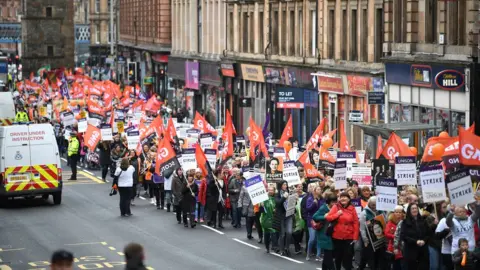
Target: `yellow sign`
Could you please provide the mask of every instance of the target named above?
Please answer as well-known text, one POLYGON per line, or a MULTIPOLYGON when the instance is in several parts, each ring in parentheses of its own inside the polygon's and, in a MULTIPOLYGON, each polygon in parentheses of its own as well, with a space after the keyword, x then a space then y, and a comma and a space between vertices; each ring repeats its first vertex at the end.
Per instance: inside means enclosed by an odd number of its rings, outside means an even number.
POLYGON ((86 112, 82 110, 79 114, 80 114, 80 118, 82 119, 86 118, 86 112))
POLYGON ((124 131, 124 122, 117 122, 117 125, 118 133, 123 133, 124 131))
POLYGON ((257 65, 241 64, 242 76, 243 79, 251 81, 261 82, 265 82, 264 71, 263 73, 263 68, 261 65, 257 65))
POLYGON ((43 117, 47 117, 47 107, 45 106, 41 106, 43 107, 39 107, 39 116, 43 117))

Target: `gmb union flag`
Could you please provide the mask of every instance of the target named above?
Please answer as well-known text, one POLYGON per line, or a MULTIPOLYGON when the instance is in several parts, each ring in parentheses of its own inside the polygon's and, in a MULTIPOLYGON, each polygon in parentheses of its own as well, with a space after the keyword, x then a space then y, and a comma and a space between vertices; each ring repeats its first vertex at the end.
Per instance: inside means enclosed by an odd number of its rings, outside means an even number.
POLYGON ((176 169, 180 167, 180 165, 177 159, 176 154, 169 140, 168 139, 164 139, 160 141, 158 146, 155 167, 155 173, 164 177, 169 178, 176 169))

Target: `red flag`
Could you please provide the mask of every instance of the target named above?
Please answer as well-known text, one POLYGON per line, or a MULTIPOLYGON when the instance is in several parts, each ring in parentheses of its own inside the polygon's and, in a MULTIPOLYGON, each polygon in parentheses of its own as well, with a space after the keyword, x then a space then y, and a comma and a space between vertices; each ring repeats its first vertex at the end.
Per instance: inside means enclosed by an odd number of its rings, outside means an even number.
POLYGON ((147 102, 144 109, 147 111, 155 112, 155 113, 159 111, 163 103, 156 98, 156 96, 152 96, 147 102))
POLYGON ((230 126, 232 127, 232 134, 237 135, 236 130, 233 124, 232 117, 228 109, 226 111, 226 116, 225 127, 230 126))
POLYGON ((320 142, 321 138, 323 137, 323 133, 325 126, 326 122, 326 118, 323 118, 318 126, 307 143, 306 146, 306 148, 311 148, 309 149, 316 147, 317 143, 320 142))
POLYGON ((269 157, 267 148, 266 147, 262 131, 256 124, 253 120, 254 119, 250 118, 250 132, 249 136, 250 146, 250 157, 252 161, 254 161, 256 157, 255 149, 258 145, 260 149, 260 150, 263 154, 265 158, 269 157))
POLYGON ((309 149, 306 149, 300 156, 298 159, 298 163, 299 162, 305 167, 306 164, 310 164, 309 151, 309 149))
POLYGON ((327 161, 331 163, 335 163, 336 162, 336 158, 334 158, 326 148, 320 147, 319 154, 320 161, 321 160, 327 161))
POLYGON ((290 115, 289 119, 284 129, 278 144, 279 147, 283 147, 284 142, 286 141, 293 136, 293 131, 292 116, 290 115))
POLYGON ((447 138, 439 137, 431 137, 428 141, 423 154, 421 161, 424 162, 430 162, 435 160, 433 154, 432 150, 434 145, 438 143, 444 145, 445 149, 444 156, 447 155, 453 155, 458 154, 459 141, 459 137, 445 137, 447 138))
POLYGON ((227 118, 226 123, 223 134, 222 135, 222 139, 224 143, 223 148, 220 152, 221 160, 224 161, 233 156, 233 135, 234 129, 233 124, 230 118, 230 122, 228 119, 230 117, 227 109, 227 118))
POLYGON ((207 164, 209 164, 207 159, 202 149, 201 148, 200 144, 196 144, 195 149, 195 155, 197 163, 199 168, 202 172, 202 174, 205 178, 208 174, 208 170, 207 166, 210 166, 207 164))
POLYGON ((473 123, 470 127, 466 129, 468 131, 474 134, 475 132, 475 123, 473 123))
POLYGON ((376 155, 376 159, 379 159, 381 154, 382 154, 383 151, 382 138, 380 134, 377 139, 377 144, 376 155))
POLYGON ((340 136, 339 145, 340 151, 350 151, 350 147, 348 142, 344 125, 344 121, 342 120, 340 120, 340 127, 339 125, 340 132, 340 136))
POLYGON ((393 160, 396 158, 394 157, 403 156, 414 156, 414 155, 409 148, 403 141, 399 136, 394 133, 392 133, 389 139, 385 145, 382 154, 386 159, 393 160))
POLYGON ((175 142, 175 137, 177 137, 176 129, 175 128, 172 118, 169 118, 167 126, 167 130, 166 128, 164 137, 168 138, 171 142, 175 142))
POLYGON ((480 137, 473 134, 469 131, 462 128, 460 130, 459 128, 460 153, 459 155, 460 163, 466 166, 480 166, 480 137))

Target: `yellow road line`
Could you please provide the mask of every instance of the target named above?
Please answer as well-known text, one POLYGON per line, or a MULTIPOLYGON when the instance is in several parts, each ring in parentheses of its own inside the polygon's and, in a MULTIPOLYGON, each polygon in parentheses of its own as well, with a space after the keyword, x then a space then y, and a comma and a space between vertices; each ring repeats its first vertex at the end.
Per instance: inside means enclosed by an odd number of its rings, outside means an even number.
POLYGON ((122 252, 117 252, 118 255, 122 256, 126 255, 122 252))
POLYGON ((21 248, 11 249, 1 249, 0 247, 0 252, 15 251, 25 250, 25 248, 21 248))
POLYGON ((102 245, 107 245, 107 242, 101 242, 102 245))
POLYGON ((77 173, 82 175, 90 179, 91 180, 100 184, 103 184, 106 183, 101 180, 97 178, 96 177, 86 173, 82 171, 78 171, 77 173))
POLYGON ((12 270, 12 268, 7 265, 0 265, 0 270, 12 270))
POLYGON ((115 251, 117 249, 114 247, 109 247, 110 250, 115 251))
POLYGON ((100 244, 103 242, 88 242, 84 243, 79 243, 69 244, 65 244, 65 246, 72 246, 87 245, 91 245, 100 244))

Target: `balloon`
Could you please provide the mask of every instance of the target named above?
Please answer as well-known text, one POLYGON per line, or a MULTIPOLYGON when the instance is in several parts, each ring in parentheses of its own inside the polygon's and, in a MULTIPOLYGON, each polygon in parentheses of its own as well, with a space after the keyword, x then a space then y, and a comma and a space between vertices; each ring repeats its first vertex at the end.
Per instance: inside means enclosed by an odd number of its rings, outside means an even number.
POLYGON ((417 156, 418 155, 418 151, 417 148, 412 146, 413 147, 409 147, 410 151, 412 152, 414 156, 417 156))
POLYGON ((250 134, 250 128, 249 126, 246 130, 246 134, 249 138, 250 134))
POLYGON ((432 154, 435 160, 440 160, 445 151, 445 146, 443 144, 439 143, 438 143, 434 145, 432 149, 432 154))
POLYGON ((333 140, 331 138, 327 137, 323 139, 322 142, 322 146, 325 148, 329 148, 333 146, 333 140))
POLYGON ((448 138, 449 136, 448 132, 444 131, 442 131, 439 135, 440 138, 448 138))
POLYGON ((286 153, 287 155, 292 148, 292 145, 290 141, 285 141, 283 144, 284 149, 285 148, 286 153))

